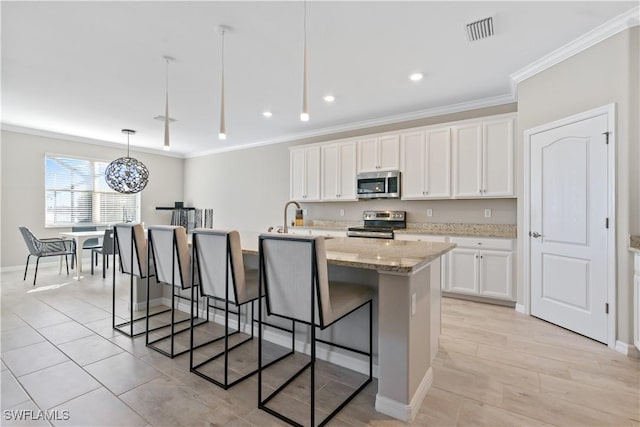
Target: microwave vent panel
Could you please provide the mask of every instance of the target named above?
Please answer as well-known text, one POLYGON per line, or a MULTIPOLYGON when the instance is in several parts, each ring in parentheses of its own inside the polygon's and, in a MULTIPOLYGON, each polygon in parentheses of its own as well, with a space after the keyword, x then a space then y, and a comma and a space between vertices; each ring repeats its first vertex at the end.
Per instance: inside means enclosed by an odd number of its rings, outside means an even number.
POLYGON ((466 26, 467 37, 470 43, 471 42, 490 37, 494 35, 494 30, 493 21, 492 17, 488 17, 468 24, 466 26))

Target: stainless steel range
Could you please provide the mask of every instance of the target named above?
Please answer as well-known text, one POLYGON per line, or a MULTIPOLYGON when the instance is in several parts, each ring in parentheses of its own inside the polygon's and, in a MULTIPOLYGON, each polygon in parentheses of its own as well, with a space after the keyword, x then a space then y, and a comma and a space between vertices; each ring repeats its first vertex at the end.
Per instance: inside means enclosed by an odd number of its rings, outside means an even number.
POLYGON ((364 211, 363 215, 364 223, 363 227, 352 227, 348 228, 347 236, 352 237, 378 238, 385 239, 394 239, 394 229, 402 229, 406 228, 406 211, 364 211))

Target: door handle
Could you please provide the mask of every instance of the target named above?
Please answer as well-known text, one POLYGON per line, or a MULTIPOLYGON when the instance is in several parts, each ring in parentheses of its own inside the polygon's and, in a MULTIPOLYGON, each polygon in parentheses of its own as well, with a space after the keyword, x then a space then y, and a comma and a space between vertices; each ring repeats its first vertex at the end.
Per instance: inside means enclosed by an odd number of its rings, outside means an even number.
POLYGON ((529 235, 534 238, 538 238, 542 236, 542 235, 537 232, 533 231, 535 232, 529 232, 529 235))

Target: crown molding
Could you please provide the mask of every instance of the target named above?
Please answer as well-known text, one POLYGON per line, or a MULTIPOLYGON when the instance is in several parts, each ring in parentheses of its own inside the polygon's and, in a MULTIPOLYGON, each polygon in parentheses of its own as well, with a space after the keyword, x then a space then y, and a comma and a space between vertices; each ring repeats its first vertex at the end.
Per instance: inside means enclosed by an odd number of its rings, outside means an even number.
POLYGON ((517 99, 511 94, 505 94, 503 95, 486 98, 450 105, 373 119, 360 121, 336 126, 328 127, 312 131, 294 134, 286 137, 269 139, 245 144, 216 148, 195 153, 185 154, 184 158, 195 158, 215 154, 281 143, 290 142, 315 137, 329 135, 342 132, 363 129, 390 124, 398 123, 449 114, 462 112, 482 108, 492 107, 506 104, 516 102, 517 99))
POLYGON ((640 6, 636 6, 605 23, 588 32, 558 49, 548 54, 510 75, 511 80, 512 94, 517 98, 517 84, 573 56, 624 30, 640 25, 640 6))
MULTIPOLYGON (((67 141, 89 144, 105 147, 118 149, 122 149, 125 144, 106 141, 66 134, 40 129, 30 128, 3 122, 0 125, 1 130, 36 136, 45 137, 67 141)), ((148 153, 167 157, 184 158, 184 155, 180 153, 174 153, 161 150, 157 150, 131 145, 131 151, 148 153)))

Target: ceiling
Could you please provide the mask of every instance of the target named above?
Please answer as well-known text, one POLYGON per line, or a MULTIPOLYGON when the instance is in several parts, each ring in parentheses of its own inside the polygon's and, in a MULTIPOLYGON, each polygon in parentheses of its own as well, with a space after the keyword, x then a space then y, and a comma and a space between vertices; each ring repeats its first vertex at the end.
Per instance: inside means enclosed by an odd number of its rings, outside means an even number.
POLYGON ((162 150, 164 125, 153 117, 164 114, 165 54, 177 59, 169 67, 170 116, 178 120, 171 127, 172 154, 187 156, 326 133, 340 129, 362 127, 377 120, 428 115, 428 110, 479 101, 487 104, 514 101, 509 75, 639 4, 634 2, 426 2, 333 2, 308 1, 309 122, 299 121, 302 99, 303 5, 301 1, 265 2, 160 2, 1 2, 2 36, 2 123, 5 128, 21 127, 108 142, 127 143, 119 129, 132 128, 139 132, 130 140, 133 146, 162 150), (220 108, 221 39, 216 30, 221 23, 232 28, 225 38, 225 83, 227 140, 217 140, 220 108), (490 16, 494 18, 495 36, 471 43, 466 39, 465 24, 490 16), (412 82, 407 77, 416 70, 425 74, 420 82, 412 82), (324 94, 333 94, 337 100, 330 105, 323 100, 324 94), (268 109, 274 115, 267 119, 261 114, 268 109))

